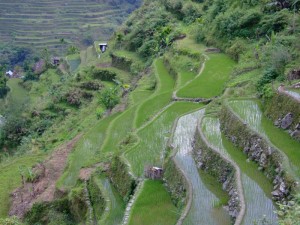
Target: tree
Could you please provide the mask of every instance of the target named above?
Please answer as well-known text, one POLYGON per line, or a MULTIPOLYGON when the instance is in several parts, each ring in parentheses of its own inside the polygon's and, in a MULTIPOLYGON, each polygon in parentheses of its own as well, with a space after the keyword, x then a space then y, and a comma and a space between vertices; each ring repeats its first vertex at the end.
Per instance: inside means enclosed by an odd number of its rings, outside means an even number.
POLYGON ((116 87, 114 88, 107 88, 103 90, 100 96, 100 103, 102 103, 107 109, 111 110, 114 106, 118 104, 120 100, 120 97, 118 95, 118 88, 116 87))
POLYGON ((6 76, 2 73, 0 73, 0 98, 3 98, 7 93, 9 89, 6 85, 7 80, 6 76))

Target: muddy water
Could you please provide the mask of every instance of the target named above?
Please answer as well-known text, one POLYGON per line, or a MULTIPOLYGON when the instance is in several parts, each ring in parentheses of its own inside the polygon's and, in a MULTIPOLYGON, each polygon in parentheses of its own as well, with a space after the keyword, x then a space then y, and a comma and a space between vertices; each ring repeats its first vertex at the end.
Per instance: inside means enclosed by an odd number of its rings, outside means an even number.
MULTIPOLYGON (((242 183, 244 191, 246 207, 246 212, 244 218, 243 225, 252 225, 260 219, 266 218, 266 220, 270 222, 270 224, 274 225, 278 224, 278 220, 276 215, 274 212, 276 209, 272 201, 260 186, 261 184, 263 187, 263 182, 269 182, 265 179, 260 180, 256 179, 255 180, 250 177, 245 169, 241 169, 241 175, 242 183)), ((221 153, 227 157, 233 159, 223 144, 219 121, 217 118, 205 117, 202 122, 202 129, 205 136, 208 141, 221 153)), ((238 167, 240 163, 248 163, 245 161, 240 162, 236 161, 238 167)), ((254 121, 257 119, 252 117, 250 121, 254 121)))
POLYGON ((197 167, 192 157, 192 144, 194 137, 198 120, 204 115, 204 110, 201 110, 182 117, 178 120, 178 123, 174 133, 173 141, 173 145, 178 152, 175 157, 176 162, 182 169, 189 180, 192 186, 193 192, 193 196, 191 208, 184 222, 185 225, 227 225, 231 224, 229 214, 222 208, 213 207, 218 204, 219 200, 209 189, 207 189, 204 183, 199 175, 197 167))

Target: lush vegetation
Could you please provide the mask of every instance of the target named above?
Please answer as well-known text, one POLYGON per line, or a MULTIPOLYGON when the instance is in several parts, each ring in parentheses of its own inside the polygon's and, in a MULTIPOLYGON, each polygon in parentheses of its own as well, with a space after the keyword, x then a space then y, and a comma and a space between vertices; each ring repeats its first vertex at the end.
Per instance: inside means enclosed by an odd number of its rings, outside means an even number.
MULTIPOLYGON (((175 224, 185 201, 178 195, 174 202, 161 181, 146 180, 135 202, 129 201, 135 192, 138 179, 144 179, 144 166, 163 166, 171 154, 168 146, 175 120, 181 116, 203 107, 196 98, 212 98, 212 102, 206 106, 206 112, 217 116, 222 104, 236 97, 256 98, 273 120, 278 119, 279 112, 270 113, 275 107, 274 101, 283 106, 275 93, 279 85, 299 82, 299 78, 292 77, 291 73, 299 70, 300 56, 300 21, 299 12, 300 2, 296 0, 273 1, 243 0, 154 0, 145 0, 142 6, 133 13, 113 35, 109 41, 109 49, 104 53, 100 52, 98 44, 110 35, 117 24, 121 24, 125 16, 133 10, 140 1, 126 0, 105 1, 101 4, 91 1, 84 8, 81 1, 65 1, 61 9, 57 10, 58 1, 36 3, 33 8, 34 1, 23 2, 8 14, 10 3, 0 2, 1 21, 6 25, 0 28, 0 39, 15 45, 4 44, 0 47, 0 177, 4 184, 0 188, 0 217, 6 217, 10 206, 9 195, 21 182, 19 167, 29 168, 46 157, 61 145, 81 133, 81 137, 69 155, 63 174, 56 182, 56 189, 65 194, 52 202, 36 204, 28 213, 25 220, 29 224, 43 223, 52 224, 89 223, 90 217, 102 224, 112 224, 122 222, 126 202, 130 208, 129 224, 175 224), (13 69, 25 77, 9 79, 3 75, 7 69, 13 69), (57 66, 52 63, 52 55, 67 53, 57 66), (36 21, 31 30, 24 25, 31 19, 36 21), (46 16, 38 12, 47 6, 46 16), (81 46, 89 46, 86 50, 79 51, 81 46), (35 43, 35 50, 27 43, 35 43), (189 103, 180 98, 191 98, 189 103), (86 175, 87 183, 80 181, 86 175), (10 26, 14 32, 6 30, 10 26), (28 30, 22 31, 21 25, 28 30), (34 51, 43 49, 39 54, 34 51), (87 170, 93 175, 85 174, 87 170), (57 20, 52 19, 58 14, 57 20), (66 32, 71 38, 65 37, 66 32)), ((244 111, 255 104, 258 111, 252 110, 254 120, 246 124, 266 133, 272 143, 287 154, 293 164, 299 165, 298 142, 290 137, 288 133, 278 129, 260 111, 255 102, 246 103, 232 108, 243 116, 244 111), (261 116, 257 126, 257 116, 261 116)), ((224 141, 225 147, 244 173, 260 184, 264 191, 270 193, 272 188, 270 183, 262 184, 266 179, 262 173, 256 174, 256 163, 245 163, 246 157, 234 148, 228 140, 224 141)), ((295 224, 299 202, 296 196, 291 196, 294 200, 280 206, 279 214, 283 224, 295 224)), ((219 186, 215 185, 212 178, 203 172, 199 173, 208 189, 221 198, 220 204, 225 204, 228 200, 219 186)), ((288 109, 295 114, 294 126, 298 124, 297 109, 286 100, 288 109)), ((15 218, 0 220, 4 224, 19 224, 15 218)), ((213 143, 223 142, 221 134, 209 141, 213 143)), ((254 200, 248 188, 246 201, 254 200)), ((177 184, 176 189, 180 191, 183 187, 177 184)))

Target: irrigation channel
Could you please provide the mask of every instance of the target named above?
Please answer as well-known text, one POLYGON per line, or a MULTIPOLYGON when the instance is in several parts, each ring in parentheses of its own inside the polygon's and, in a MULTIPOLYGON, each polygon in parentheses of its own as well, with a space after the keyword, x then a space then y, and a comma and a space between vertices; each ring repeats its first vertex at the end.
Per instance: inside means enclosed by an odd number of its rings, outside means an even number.
MULTIPOLYGON (((244 194, 246 206, 246 210, 243 221, 242 225, 249 225, 253 224, 259 220, 265 218, 270 224, 274 225, 278 224, 278 220, 276 215, 274 212, 276 209, 272 201, 263 190, 259 185, 263 185, 264 180, 260 180, 259 184, 248 176, 245 171, 241 170, 241 174, 242 184, 244 190, 244 194)), ((210 117, 203 117, 201 124, 201 128, 207 141, 221 154, 225 156, 230 159, 234 160, 229 153, 229 151, 223 146, 222 136, 220 128, 220 123, 218 118, 210 117)), ((239 166, 239 163, 247 163, 245 162, 236 162, 239 166)), ((250 117, 251 121, 255 118, 250 117)))
POLYGON ((203 117, 205 111, 204 109, 184 116, 179 119, 173 136, 172 144, 177 151, 175 156, 175 160, 187 178, 190 182, 192 187, 192 203, 189 211, 184 221, 183 225, 195 225, 193 224, 202 225, 227 225, 231 224, 229 216, 226 211, 222 208, 216 208, 215 205, 220 201, 205 185, 200 176, 195 162, 192 156, 192 152, 193 148, 192 145, 197 125, 199 118, 203 117))

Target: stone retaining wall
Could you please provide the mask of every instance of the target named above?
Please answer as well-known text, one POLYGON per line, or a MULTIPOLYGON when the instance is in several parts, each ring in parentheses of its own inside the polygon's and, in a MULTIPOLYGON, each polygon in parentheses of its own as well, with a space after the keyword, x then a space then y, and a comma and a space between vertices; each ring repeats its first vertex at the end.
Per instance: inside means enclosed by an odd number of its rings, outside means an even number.
POLYGON ((193 152, 197 167, 203 170, 208 173, 214 177, 222 184, 222 188, 229 194, 230 198, 228 204, 228 208, 230 216, 235 220, 234 225, 241 224, 245 211, 245 205, 242 186, 241 182, 240 171, 238 167, 229 159, 222 155, 211 146, 206 140, 202 132, 200 127, 198 127, 196 132, 195 139, 194 150, 193 152))
POLYGON ((291 136, 300 141, 300 103, 298 102, 294 99, 284 94, 284 90, 283 92, 275 94, 271 99, 266 100, 264 109, 264 113, 274 122, 274 124, 282 129, 287 130, 291 136))
POLYGON ((247 154, 250 160, 257 162, 259 170, 262 170, 267 177, 273 182, 274 186, 272 194, 274 200, 279 201, 284 201, 290 198, 290 195, 293 191, 296 186, 296 183, 293 177, 287 168, 285 157, 279 150, 274 147, 266 140, 256 132, 254 131, 241 121, 239 117, 232 112, 227 106, 223 106, 220 114, 221 130, 230 141, 236 146, 242 149, 245 154, 247 154))
POLYGON ((131 70, 132 60, 125 57, 119 56, 116 55, 112 53, 110 56, 111 56, 112 60, 112 66, 117 68, 123 70, 130 72, 131 70))

